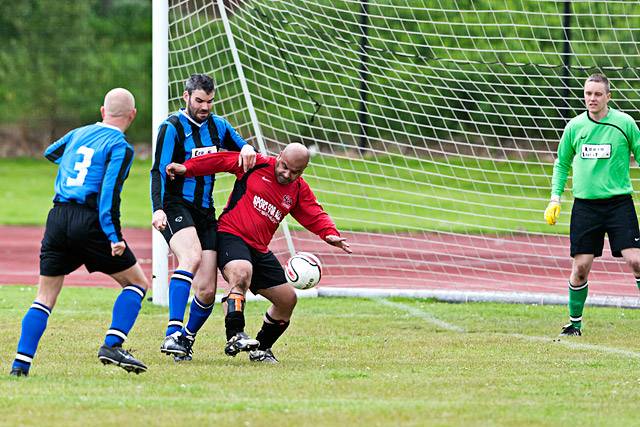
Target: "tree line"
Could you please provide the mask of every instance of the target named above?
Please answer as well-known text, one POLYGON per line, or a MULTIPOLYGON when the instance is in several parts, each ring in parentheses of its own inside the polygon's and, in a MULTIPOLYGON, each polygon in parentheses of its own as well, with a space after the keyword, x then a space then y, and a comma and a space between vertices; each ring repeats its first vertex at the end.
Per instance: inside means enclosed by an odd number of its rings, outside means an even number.
POLYGON ((2 45, 0 52, 0 128, 20 129, 11 133, 37 144, 58 136, 70 128, 80 124, 100 120, 99 109, 105 93, 111 88, 121 86, 129 89, 135 95, 139 115, 128 134, 131 141, 150 142, 151 123, 151 1, 139 0, 89 0, 71 1, 49 0, 26 0, 22 1, 0 0, 0 38, 2 45))

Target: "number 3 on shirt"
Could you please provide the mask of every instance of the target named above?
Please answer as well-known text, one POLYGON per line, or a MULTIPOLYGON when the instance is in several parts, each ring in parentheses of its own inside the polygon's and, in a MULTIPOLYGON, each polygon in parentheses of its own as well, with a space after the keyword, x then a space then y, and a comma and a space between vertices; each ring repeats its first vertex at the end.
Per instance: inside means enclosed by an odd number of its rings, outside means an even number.
POLYGON ((65 183, 69 186, 82 186, 88 172, 88 169, 91 164, 91 160, 95 150, 82 145, 75 153, 82 155, 82 159, 74 164, 74 170, 78 170, 78 175, 74 178, 68 177, 65 183))

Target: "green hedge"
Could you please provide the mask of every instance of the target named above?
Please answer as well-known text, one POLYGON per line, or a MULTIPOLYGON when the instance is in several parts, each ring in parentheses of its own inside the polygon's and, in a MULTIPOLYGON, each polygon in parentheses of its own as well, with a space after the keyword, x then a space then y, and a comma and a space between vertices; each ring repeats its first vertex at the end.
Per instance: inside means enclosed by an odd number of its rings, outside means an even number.
MULTIPOLYGON (((480 137, 485 144, 500 138, 556 140, 565 122, 561 108, 570 116, 582 108, 580 91, 584 77, 598 68, 604 68, 615 84, 614 106, 629 111, 637 110, 640 60, 636 43, 640 35, 640 16, 632 2, 572 1, 572 49, 569 100, 562 91, 563 2, 523 0, 470 0, 454 2, 447 11, 438 11, 430 0, 369 2, 369 33, 369 90, 371 134, 375 139, 421 144, 434 140, 480 137), (392 14, 404 21, 385 19, 392 14)), ((97 109, 106 90, 117 85, 127 87, 136 95, 140 116, 130 132, 132 141, 148 142, 151 134, 151 0, 91 0, 68 2, 54 0, 0 1, 0 31, 4 48, 0 51, 0 111, 3 123, 23 123, 35 120, 76 124, 99 118, 97 109)), ((358 132, 360 3, 354 1, 328 0, 281 2, 259 0, 242 2, 231 17, 252 93, 267 137, 340 141, 355 145, 358 132), (330 50, 324 41, 332 40, 330 50)), ((170 79, 176 82, 172 93, 181 93, 181 81, 189 74, 229 65, 215 75, 225 101, 215 107, 222 114, 237 110, 233 123, 248 123, 225 37, 211 37, 222 32, 221 23, 213 18, 214 5, 190 19, 185 29, 191 34, 170 44, 175 49, 199 45, 192 53, 173 53, 169 63, 193 65, 170 69, 170 79), (210 58, 213 52, 227 52, 210 58)), ((182 102, 175 98, 170 108, 177 108, 182 102)), ((181 28, 183 24, 172 27, 172 35, 181 28)), ((195 5, 181 5, 192 11, 195 5)))
POLYGON ((129 134, 133 141, 150 141, 151 122, 151 1, 106 1, 90 0, 75 1, 43 0, 22 1, 0 0, 0 31, 3 47, 0 51, 0 111, 2 124, 47 123, 55 130, 57 122, 71 126, 100 119, 99 109, 105 93, 111 88, 121 86, 130 89, 136 98, 139 115, 129 134))

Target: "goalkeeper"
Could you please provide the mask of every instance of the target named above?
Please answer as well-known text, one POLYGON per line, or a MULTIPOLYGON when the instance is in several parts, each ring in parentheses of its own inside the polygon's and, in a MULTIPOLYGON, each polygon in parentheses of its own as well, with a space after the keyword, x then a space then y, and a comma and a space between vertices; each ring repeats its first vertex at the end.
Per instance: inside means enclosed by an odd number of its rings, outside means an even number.
POLYGON ((636 284, 640 289, 640 232, 632 197, 633 190, 630 178, 630 152, 634 154, 635 159, 640 159, 640 132, 634 120, 629 115, 608 106, 611 96, 608 78, 601 74, 592 74, 586 81, 584 88, 584 100, 587 111, 572 119, 566 126, 558 147, 558 153, 553 170, 551 200, 543 215, 548 224, 555 225, 560 213, 560 197, 564 189, 570 167, 573 172, 573 194, 575 199, 570 219, 570 254, 573 259, 572 271, 569 280, 569 323, 562 328, 560 336, 581 336, 582 314, 588 291, 588 277, 594 258, 602 255, 605 232, 608 236, 613 257, 623 257, 636 276, 636 284))

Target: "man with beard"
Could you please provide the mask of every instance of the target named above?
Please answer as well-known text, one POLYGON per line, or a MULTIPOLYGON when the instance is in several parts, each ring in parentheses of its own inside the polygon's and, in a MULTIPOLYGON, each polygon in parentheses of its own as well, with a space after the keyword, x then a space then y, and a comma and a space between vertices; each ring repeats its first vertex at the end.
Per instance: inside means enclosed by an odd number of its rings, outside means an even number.
MULTIPOLYGON (((215 178, 213 174, 195 178, 180 178, 170 181, 166 179, 165 167, 172 162, 182 163, 192 158, 222 150, 240 151, 237 164, 246 171, 255 165, 256 152, 224 118, 211 114, 211 108, 215 91, 213 79, 204 74, 193 74, 186 81, 183 96, 186 106, 168 117, 159 128, 153 166, 151 170, 151 195, 153 214, 152 225, 160 231, 178 260, 178 267, 171 276, 169 287, 169 320, 165 338, 160 351, 173 356, 176 361, 191 359, 193 342, 197 333, 211 313, 215 301, 216 283, 216 234, 217 226, 212 195, 215 178), (190 307, 189 322, 184 326, 183 321, 192 283, 196 292, 190 307)), ((243 335, 239 340, 249 350, 257 347, 257 341, 243 335)))

